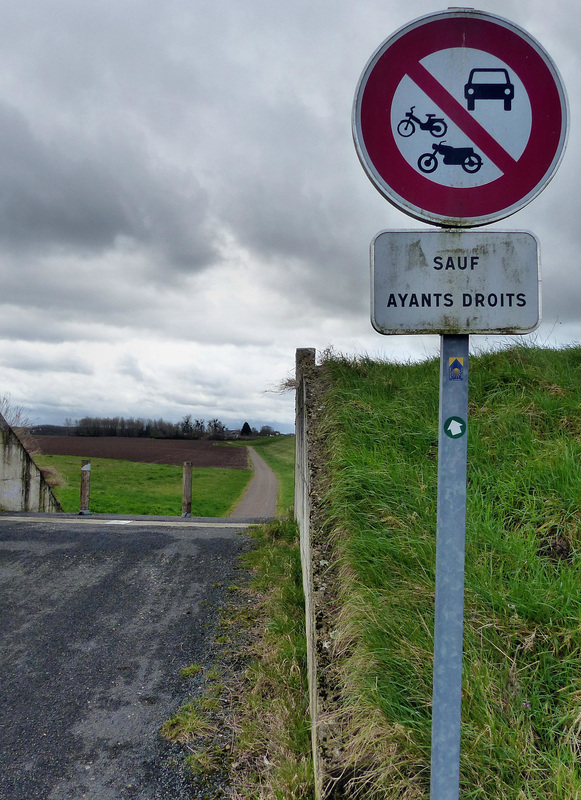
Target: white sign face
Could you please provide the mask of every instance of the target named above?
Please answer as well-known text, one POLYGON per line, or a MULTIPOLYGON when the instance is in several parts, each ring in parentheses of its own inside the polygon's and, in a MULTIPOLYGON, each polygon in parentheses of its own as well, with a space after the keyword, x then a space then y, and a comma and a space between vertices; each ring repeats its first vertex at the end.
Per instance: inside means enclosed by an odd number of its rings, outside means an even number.
POLYGON ((367 174, 382 194, 405 213, 433 224, 471 227, 485 224, 510 215, 534 198, 550 180, 561 161, 567 134, 567 100, 557 69, 543 49, 529 34, 507 20, 473 9, 454 9, 425 16, 394 33, 375 53, 365 69, 358 86, 353 111, 353 133, 357 152, 367 174))
POLYGON ((385 231, 378 234, 372 242, 371 251, 372 325, 381 334, 425 333, 454 334, 495 333, 518 334, 531 332, 540 324, 540 281, 537 237, 528 232, 442 230, 438 231, 385 231))
POLYGON ((529 141, 532 125, 531 103, 523 83, 511 67, 490 53, 472 48, 450 48, 430 54, 421 64, 460 106, 454 118, 448 114, 443 114, 430 96, 406 74, 396 89, 392 104, 391 117, 393 136, 400 153, 411 168, 421 175, 429 175, 432 182, 445 187, 468 188, 483 186, 499 179, 521 158, 529 141))

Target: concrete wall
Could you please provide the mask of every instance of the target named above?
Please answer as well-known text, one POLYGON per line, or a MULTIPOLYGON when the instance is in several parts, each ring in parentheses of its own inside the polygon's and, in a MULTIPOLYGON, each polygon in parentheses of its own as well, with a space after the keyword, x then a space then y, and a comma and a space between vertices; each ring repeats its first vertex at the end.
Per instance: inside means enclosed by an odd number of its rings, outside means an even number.
POLYGON ((62 509, 43 477, 40 471, 16 435, 0 414, 0 511, 60 512, 62 509))
POLYGON ((319 698, 317 668, 316 627, 314 600, 311 536, 311 507, 310 494, 311 488, 308 437, 309 423, 311 412, 310 393, 309 389, 316 366, 316 350, 309 348, 296 350, 295 465, 295 482, 294 515, 299 527, 301 557, 305 603, 309 696, 312 748, 315 782, 315 797, 319 800, 323 795, 323 779, 318 740, 319 736, 319 698))

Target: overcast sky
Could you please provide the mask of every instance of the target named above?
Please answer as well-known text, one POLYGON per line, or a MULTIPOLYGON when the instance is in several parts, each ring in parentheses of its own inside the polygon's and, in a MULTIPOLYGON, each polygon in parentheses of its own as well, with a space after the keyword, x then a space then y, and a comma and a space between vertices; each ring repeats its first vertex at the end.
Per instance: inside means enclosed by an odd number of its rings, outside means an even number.
MULTIPOLYGON (((437 2, 380 0, 163 0, 0 0, 0 387, 36 421, 58 423, 88 415, 158 417, 176 421, 188 413, 206 420, 217 417, 230 426, 270 424, 282 431, 292 430, 294 397, 276 390, 293 373, 296 347, 328 348, 406 360, 438 354, 438 337, 380 336, 369 323, 369 243, 380 229, 427 228, 392 207, 373 187, 358 161, 351 135, 351 112, 357 81, 373 51, 398 28, 418 16, 445 8, 437 2)), ((492 228, 532 230, 541 241, 544 322, 533 336, 540 344, 559 345, 581 342, 581 252, 579 139, 581 6, 577 0, 558 0, 549 11, 545 0, 484 0, 477 7, 509 19, 535 36, 556 62, 568 93, 572 126, 565 158, 553 181, 529 206, 492 228)), ((486 346, 487 337, 473 337, 473 346, 486 346)))

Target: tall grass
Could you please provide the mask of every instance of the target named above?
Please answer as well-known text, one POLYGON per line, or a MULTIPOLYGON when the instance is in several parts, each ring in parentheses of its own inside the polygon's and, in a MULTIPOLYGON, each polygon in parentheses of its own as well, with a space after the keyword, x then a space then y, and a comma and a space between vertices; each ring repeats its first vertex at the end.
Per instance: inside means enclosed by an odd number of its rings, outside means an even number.
POLYGON ((313 784, 306 658, 305 613, 298 531, 295 522, 280 519, 252 529, 255 547, 244 559, 244 564, 254 572, 250 590, 254 608, 255 624, 253 642, 249 653, 252 657, 244 677, 244 690, 234 724, 237 733, 236 756, 239 763, 235 780, 233 797, 254 800, 313 800, 313 784))
MULTIPOLYGON (((520 346, 471 358, 461 796, 502 800, 560 800, 581 797, 581 545, 581 347, 555 351, 520 346)), ((329 572, 340 612, 330 611, 334 647, 326 669, 338 688, 329 714, 340 759, 328 766, 339 796, 391 799, 428 797, 430 745, 437 474, 438 360, 410 366, 328 357, 323 366, 325 389, 318 426, 321 470, 318 541, 334 543, 329 572)))

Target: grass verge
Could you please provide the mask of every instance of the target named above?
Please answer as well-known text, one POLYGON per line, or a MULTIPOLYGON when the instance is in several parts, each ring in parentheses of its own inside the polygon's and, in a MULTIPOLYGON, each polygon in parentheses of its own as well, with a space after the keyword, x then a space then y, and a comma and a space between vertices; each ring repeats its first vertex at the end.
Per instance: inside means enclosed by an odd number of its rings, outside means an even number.
MULTIPOLYGON (((472 800, 558 800, 581 797, 581 403, 581 349, 549 350, 519 346, 499 352, 471 357, 465 625, 461 776, 461 797, 472 800)), ((318 422, 319 472, 316 548, 325 553, 327 591, 341 611, 327 610, 326 628, 331 631, 329 658, 322 665, 323 678, 336 696, 327 705, 326 763, 334 797, 394 800, 429 797, 429 785, 438 430, 438 361, 401 365, 328 357, 322 368, 325 385, 318 422)))
POLYGON ((236 714, 237 750, 239 765, 236 787, 240 797, 268 800, 298 800, 312 797, 312 768, 310 750, 310 730, 306 660, 305 611, 297 525, 292 521, 279 520, 254 530, 255 547, 245 558, 245 563, 253 572, 254 578, 249 587, 251 595, 257 603, 257 614, 250 654, 252 659, 245 673, 245 700, 236 714))
POLYGON ((211 798, 228 797, 236 800, 313 800, 304 625, 304 603, 297 527, 289 520, 278 520, 251 530, 255 546, 242 560, 243 569, 238 585, 229 587, 230 600, 224 608, 213 652, 207 665, 191 665, 192 696, 162 728, 161 734, 172 741, 185 743, 186 766, 190 773, 196 795, 211 798))
MULTIPOLYGON (((181 515, 182 501, 182 467, 171 465, 162 465, 111 459, 91 459, 91 491, 90 508, 93 513, 154 515, 165 516, 181 515)), ((251 470, 243 470, 212 468, 197 468, 193 470, 192 515, 203 517, 226 517, 234 507, 251 479, 251 470)), ((34 455, 34 461, 42 468, 49 467, 56 470, 60 478, 60 485, 54 486, 53 491, 65 512, 74 513, 79 512, 80 492, 81 458, 69 456, 34 455)))

